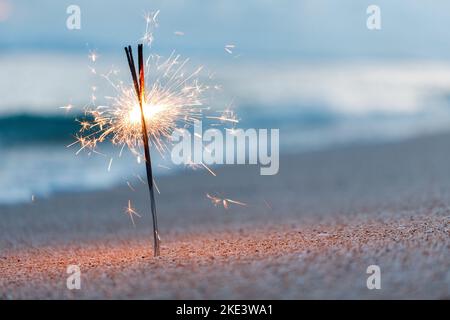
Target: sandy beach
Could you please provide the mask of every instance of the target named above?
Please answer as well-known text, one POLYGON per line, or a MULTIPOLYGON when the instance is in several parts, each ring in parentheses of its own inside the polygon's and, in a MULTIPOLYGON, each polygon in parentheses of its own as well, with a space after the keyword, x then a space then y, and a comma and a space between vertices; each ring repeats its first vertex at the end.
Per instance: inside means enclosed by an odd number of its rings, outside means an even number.
POLYGON ((382 145, 344 147, 331 150, 281 156, 279 175, 261 177, 257 166, 234 166, 218 168, 216 178, 201 170, 158 178, 157 183, 161 193, 157 200, 162 241, 161 257, 152 258, 151 219, 147 208, 148 191, 144 185, 134 183, 134 192, 125 183, 116 189, 86 193, 67 193, 21 205, 0 206, 0 299, 51 298, 74 299, 132 298, 229 299, 394 299, 450 299, 450 135, 442 134, 382 145), (82 273, 81 290, 67 290, 66 285, 66 267, 71 264, 79 265, 82 273), (381 269, 381 290, 369 290, 366 285, 368 265, 378 265, 381 269), (225 197, 244 202, 246 206, 233 205, 227 210, 212 204, 205 193, 221 194, 225 197), (129 199, 142 217, 135 217, 136 228, 124 211, 129 199))

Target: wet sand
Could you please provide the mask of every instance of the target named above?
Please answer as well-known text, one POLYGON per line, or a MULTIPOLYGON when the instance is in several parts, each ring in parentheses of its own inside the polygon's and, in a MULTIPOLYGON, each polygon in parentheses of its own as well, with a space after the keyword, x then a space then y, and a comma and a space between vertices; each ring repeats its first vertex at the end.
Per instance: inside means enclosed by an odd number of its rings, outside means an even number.
POLYGON ((48 199, 36 198, 33 203, 0 207, 0 299, 29 298, 133 298, 238 299, 262 298, 287 299, 362 299, 401 298, 450 299, 450 135, 443 134, 392 144, 348 147, 325 151, 281 156, 279 175, 270 177, 259 175, 259 168, 252 166, 223 167, 217 170, 217 177, 198 171, 158 178, 158 208, 162 241, 161 258, 152 258, 151 218, 148 213, 146 185, 132 180, 133 191, 125 185, 116 189, 86 193, 61 194, 48 199), (66 285, 66 267, 71 264, 79 265, 82 273, 81 290, 67 290, 66 285), (368 290, 366 284, 368 266, 374 264, 381 267, 381 290, 368 290), (212 193, 244 202, 246 206, 233 205, 227 210, 212 204, 205 193, 212 193), (123 211, 129 199, 143 218, 135 217, 136 228, 123 211))

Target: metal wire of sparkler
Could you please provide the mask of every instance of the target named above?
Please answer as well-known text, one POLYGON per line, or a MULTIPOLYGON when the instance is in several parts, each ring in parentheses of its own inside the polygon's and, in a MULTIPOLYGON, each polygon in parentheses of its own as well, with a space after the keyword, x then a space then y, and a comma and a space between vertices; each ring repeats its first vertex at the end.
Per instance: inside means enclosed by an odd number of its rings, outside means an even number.
POLYGON ((154 255, 155 257, 160 255, 160 239, 158 229, 156 207, 154 193, 154 189, 152 167, 149 146, 149 142, 143 106, 145 97, 145 81, 143 55, 143 44, 138 44, 138 58, 139 78, 139 82, 136 74, 136 70, 132 53, 132 49, 131 46, 125 47, 125 50, 135 89, 138 99, 141 113, 142 133, 144 148, 145 161, 146 165, 147 181, 149 190, 151 205, 151 210, 153 223, 154 245, 154 255))

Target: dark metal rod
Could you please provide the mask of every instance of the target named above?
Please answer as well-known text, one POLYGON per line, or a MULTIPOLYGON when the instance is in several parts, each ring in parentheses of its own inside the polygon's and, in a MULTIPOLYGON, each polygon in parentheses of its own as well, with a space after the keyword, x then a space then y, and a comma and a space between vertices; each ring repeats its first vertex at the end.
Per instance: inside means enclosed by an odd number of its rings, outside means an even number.
POLYGON ((135 68, 134 61, 132 53, 132 49, 131 46, 125 47, 125 49, 129 66, 133 81, 135 89, 138 98, 139 100, 140 94, 139 84, 138 82, 135 68))
POLYGON ((160 239, 158 229, 156 207, 154 192, 152 168, 148 135, 143 107, 145 95, 145 82, 143 56, 143 45, 139 43, 138 48, 139 84, 138 81, 134 61, 132 54, 131 46, 125 49, 134 84, 138 97, 141 114, 142 131, 146 168, 147 178, 151 203, 151 210, 153 222, 154 246, 154 255, 155 257, 160 255, 160 239))
POLYGON ((160 240, 158 232, 157 216, 156 209, 156 205, 154 195, 153 177, 152 170, 150 151, 149 146, 149 142, 146 125, 144 112, 143 107, 145 96, 145 80, 144 73, 143 50, 143 45, 139 43, 138 48, 138 63, 139 67, 140 93, 140 106, 141 110, 142 126, 145 157, 146 163, 146 167, 147 177, 151 202, 151 209, 153 222, 154 240, 154 256, 160 256, 160 240))

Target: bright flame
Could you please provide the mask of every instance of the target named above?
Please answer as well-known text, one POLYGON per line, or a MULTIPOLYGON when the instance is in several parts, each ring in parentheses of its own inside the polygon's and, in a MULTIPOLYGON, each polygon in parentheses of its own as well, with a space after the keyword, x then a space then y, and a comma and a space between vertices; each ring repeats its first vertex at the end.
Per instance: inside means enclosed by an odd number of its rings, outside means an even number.
MULTIPOLYGON (((181 126, 184 127, 191 124, 202 117, 203 107, 203 94, 209 87, 199 83, 197 78, 202 68, 198 68, 192 73, 187 72, 186 66, 189 59, 181 60, 179 55, 172 53, 166 60, 159 56, 150 56, 145 63, 146 74, 154 77, 148 77, 145 92, 143 109, 149 141, 162 153, 167 149, 166 142, 170 141, 172 132, 181 126)), ((114 81, 111 77, 117 74, 110 72, 103 76, 114 88, 118 92, 117 96, 104 98, 109 99, 111 104, 87 108, 86 113, 90 119, 80 120, 82 136, 77 137, 77 141, 81 146, 80 150, 86 148, 94 149, 98 143, 109 139, 114 145, 126 146, 137 155, 141 154, 142 140, 142 133, 141 112, 137 97, 133 86, 128 86, 119 81, 114 81)), ((95 99, 91 102, 95 105, 95 99)))
MULTIPOLYGON (((164 111, 165 107, 164 105, 156 104, 144 104, 143 107, 144 115, 146 123, 148 124, 152 122, 156 122, 157 120, 158 114, 159 114, 164 111)), ((129 120, 131 124, 141 124, 141 112, 139 104, 135 104, 129 112, 128 119, 129 120)))

